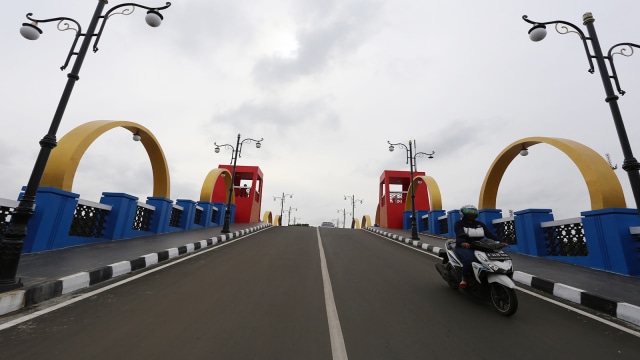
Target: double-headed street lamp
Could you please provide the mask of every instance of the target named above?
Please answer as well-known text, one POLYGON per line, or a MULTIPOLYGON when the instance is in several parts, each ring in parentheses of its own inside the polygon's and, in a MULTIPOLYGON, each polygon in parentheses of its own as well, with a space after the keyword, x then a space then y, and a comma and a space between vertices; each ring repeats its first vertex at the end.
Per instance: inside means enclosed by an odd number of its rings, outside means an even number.
POLYGON ((432 153, 418 152, 414 154, 415 148, 415 141, 409 140, 409 147, 401 143, 393 143, 393 144, 388 141, 389 147, 389 151, 393 152, 396 146, 401 146, 406 150, 407 158, 407 164, 410 164, 410 178, 412 191, 411 194, 411 230, 412 234, 411 236, 412 240, 419 240, 417 229, 416 221, 415 204, 415 189, 413 189, 414 172, 416 157, 422 156, 426 156, 429 158, 433 158, 435 151, 430 152, 432 153))
POLYGON ((159 11, 167 8, 172 4, 167 1, 165 6, 154 8, 132 3, 121 4, 112 8, 102 15, 106 0, 99 0, 86 32, 82 32, 80 24, 76 20, 66 17, 61 17, 46 19, 35 19, 30 12, 26 16, 32 23, 23 23, 19 33, 28 40, 36 40, 44 32, 38 27, 38 23, 59 22, 57 26, 59 31, 73 30, 77 33, 61 70, 66 69, 72 57, 76 56, 71 72, 67 75, 68 79, 50 126, 48 133, 39 142, 41 147, 35 164, 26 187, 19 204, 12 215, 12 221, 0 243, 0 293, 23 286, 21 282, 15 279, 23 245, 23 240, 27 234, 27 225, 34 212, 35 202, 38 188, 51 152, 57 145, 56 135, 75 83, 79 78, 79 72, 91 42, 94 37, 93 52, 99 51, 97 45, 109 16, 117 14, 128 15, 132 13, 136 7, 148 10, 145 19, 148 25, 156 27, 161 24, 163 17, 159 11), (78 40, 83 37, 79 50, 75 50, 78 40), (97 34, 96 29, 100 21, 102 21, 97 34), (121 12, 113 12, 120 8, 121 12))
POLYGON ((231 162, 233 165, 232 170, 231 185, 229 189, 229 192, 227 204, 225 211, 224 223, 223 226, 222 233, 230 233, 231 204, 235 182, 236 166, 238 157, 241 157, 242 145, 246 143, 256 142, 256 148, 260 148, 263 137, 259 140, 247 138, 240 140, 241 136, 239 133, 237 136, 237 142, 235 148, 232 145, 228 144, 219 145, 214 142, 215 147, 215 153, 220 153, 220 147, 224 147, 232 150, 231 162))
POLYGON ((274 196, 274 202, 276 199, 280 199, 281 201, 281 209, 279 221, 280 221, 279 226, 282 226, 282 221, 284 206, 284 204, 286 196, 290 196, 288 197, 292 198, 293 194, 285 194, 284 191, 281 197, 278 197, 274 196))
POLYGON ((359 201, 362 205, 363 201, 362 199, 355 199, 355 195, 351 195, 351 196, 344 195, 344 198, 345 200, 350 199, 352 206, 352 213, 351 211, 352 217, 352 227, 355 221, 355 203, 359 201))
POLYGON ((592 59, 595 59, 604 88, 606 96, 605 100, 609 105, 622 149, 624 158, 622 167, 628 174, 637 209, 640 214, 640 165, 633 155, 632 151, 617 101, 620 97, 616 96, 610 79, 613 79, 619 94, 624 96, 625 92, 621 89, 620 84, 613 61, 613 55, 619 54, 627 57, 633 55, 633 48, 640 48, 640 45, 629 43, 619 43, 611 47, 605 57, 602 51, 594 25, 595 20, 590 12, 583 14, 583 23, 587 28, 589 37, 585 35, 582 30, 575 25, 565 21, 536 22, 529 20, 525 14, 522 19, 533 26, 529 31, 529 38, 535 42, 540 41, 546 37, 546 25, 555 24, 556 31, 561 34, 566 34, 572 32, 577 33, 583 43, 589 64, 589 72, 594 74, 594 65, 592 59), (588 40, 592 44, 593 55, 589 49, 588 40), (605 60, 609 63, 611 74, 609 72, 605 60), (619 52, 613 51, 620 46, 619 52))

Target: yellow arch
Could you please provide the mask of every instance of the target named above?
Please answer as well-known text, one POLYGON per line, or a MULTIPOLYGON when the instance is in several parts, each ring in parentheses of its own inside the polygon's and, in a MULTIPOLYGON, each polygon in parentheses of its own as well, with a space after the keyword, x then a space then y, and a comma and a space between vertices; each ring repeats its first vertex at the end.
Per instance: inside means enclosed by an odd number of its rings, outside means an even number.
POLYGON ((364 215, 362 219, 362 226, 365 227, 371 227, 372 225, 371 219, 369 215, 364 215))
POLYGON ((265 211, 263 218, 263 222, 265 223, 272 224, 272 215, 271 211, 265 211))
POLYGON ((351 228, 354 229, 360 229, 361 227, 360 228, 360 223, 358 219, 357 218, 353 218, 352 223, 352 224, 351 228))
POLYGON ((139 124, 127 121, 95 120, 81 125, 73 129, 61 138, 57 145, 52 151, 43 175, 40 185, 72 192, 73 182, 80 160, 88 148, 99 136, 116 127, 122 127, 128 130, 133 134, 137 133, 140 137, 151 163, 153 178, 153 197, 159 197, 170 198, 170 180, 167 162, 161 147, 154 135, 146 128, 139 124))
MULTIPOLYGON (((434 178, 430 176, 416 176, 408 190, 407 199, 410 199, 413 193, 414 185, 420 180, 425 182, 429 196, 429 200, 430 210, 442 210, 442 202, 440 190, 438 185, 434 178)), ((411 202, 406 200, 405 207, 406 212, 411 210, 411 202)))
MULTIPOLYGON (((201 189, 200 196, 200 202, 211 202, 214 187, 220 177, 224 178, 225 184, 225 194, 228 194, 228 192, 231 187, 231 173, 227 169, 217 168, 211 170, 206 176, 201 189)), ((235 197, 232 196, 231 204, 235 204, 235 197)))
POLYGON ((592 210, 607 208, 625 208, 626 205, 622 188, 617 177, 605 159, 589 147, 574 141, 560 138, 538 137, 530 137, 516 141, 505 148, 493 162, 484 180, 480 194, 479 203, 479 209, 495 209, 499 184, 508 166, 514 158, 518 156, 523 146, 527 148, 540 143, 545 143, 555 147, 567 155, 578 167, 587 185, 590 197, 592 210))
POLYGON ((281 218, 279 214, 276 214, 274 221, 274 226, 282 226, 281 222, 281 218))

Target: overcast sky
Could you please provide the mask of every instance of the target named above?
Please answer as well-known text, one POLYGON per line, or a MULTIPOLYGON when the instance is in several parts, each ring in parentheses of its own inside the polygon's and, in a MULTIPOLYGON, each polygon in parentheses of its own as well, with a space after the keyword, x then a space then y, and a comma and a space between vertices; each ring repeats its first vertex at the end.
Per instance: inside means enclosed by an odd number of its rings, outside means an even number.
MULTIPOLYGON (((417 168, 433 177, 441 189, 444 210, 453 210, 465 204, 477 204, 481 185, 491 163, 508 144, 530 136, 560 137, 577 141, 612 159, 629 207, 636 208, 626 174, 621 168, 623 156, 599 75, 590 75, 582 43, 576 34, 559 35, 551 26, 544 42, 530 42, 522 15, 539 22, 565 20, 582 27, 582 14, 592 11, 603 51, 620 42, 640 43, 640 3, 636 0, 506 1, 338 0, 176 0, 164 13, 164 21, 158 29, 147 26, 141 8, 129 16, 115 15, 108 20, 97 53, 88 53, 58 132, 58 140, 76 126, 92 120, 124 120, 136 122, 153 131, 165 152, 171 176, 171 199, 198 199, 207 172, 230 161, 231 151, 214 152, 213 142, 235 144, 236 137, 265 138, 260 149, 245 144, 238 165, 258 165, 264 173, 262 212, 280 213, 280 202, 272 197, 293 194, 284 205, 298 221, 315 225, 342 217, 342 210, 351 211, 350 195, 363 201, 355 206, 355 217, 375 216, 380 176, 384 170, 409 170, 403 149, 389 153, 387 141, 407 143, 414 138, 419 152, 435 151, 434 159, 417 158, 417 168)), ((0 134, 0 198, 16 199, 28 179, 39 150, 38 142, 46 133, 70 71, 60 71, 74 36, 72 31, 58 32, 55 23, 40 24, 44 33, 37 42, 23 39, 18 30, 30 11, 35 18, 72 17, 87 28, 97 1, 84 0, 5 0, 0 16, 2 130, 0 134)), ((556 219, 576 217, 591 208, 587 188, 578 168, 560 151, 542 143, 531 148, 529 156, 516 158, 505 173, 498 192, 498 209, 551 208, 556 219)), ((98 139, 81 160, 72 189, 84 199, 98 202, 102 192, 125 192, 145 200, 152 192, 151 166, 143 147, 124 129, 113 129, 98 139)), ((625 95, 619 102, 634 154, 640 157, 640 54, 630 57, 616 56, 615 63, 625 95)), ((164 1, 144 0, 143 5, 162 6, 164 1)), ((125 1, 109 1, 106 10, 125 1)))

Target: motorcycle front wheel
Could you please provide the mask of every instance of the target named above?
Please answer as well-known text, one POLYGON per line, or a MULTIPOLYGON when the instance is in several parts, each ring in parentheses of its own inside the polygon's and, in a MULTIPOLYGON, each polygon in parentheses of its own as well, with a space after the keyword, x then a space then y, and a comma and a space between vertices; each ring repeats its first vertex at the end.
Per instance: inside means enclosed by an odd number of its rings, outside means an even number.
POLYGON ((516 295, 515 290, 504 286, 498 283, 492 283, 490 289, 490 296, 491 302, 495 310, 502 315, 507 317, 513 315, 517 311, 518 305, 518 301, 516 295))

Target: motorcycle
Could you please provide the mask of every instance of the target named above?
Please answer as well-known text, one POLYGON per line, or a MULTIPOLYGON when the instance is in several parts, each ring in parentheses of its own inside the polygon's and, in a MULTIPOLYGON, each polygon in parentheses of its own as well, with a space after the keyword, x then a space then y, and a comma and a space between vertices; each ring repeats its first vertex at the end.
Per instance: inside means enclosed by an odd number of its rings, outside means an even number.
MULTIPOLYGON (((467 279, 467 286, 465 291, 484 299, 488 299, 499 314, 509 317, 517 311, 518 305, 515 289, 515 284, 512 279, 513 273, 513 267, 511 258, 507 253, 501 250, 503 246, 501 243, 486 238, 478 241, 471 242, 471 247, 474 251, 475 259, 472 263, 474 277, 467 279)), ((436 263, 436 269, 448 284, 451 289, 457 290, 462 277, 462 263, 455 254, 455 241, 449 240, 445 244, 446 252, 439 254, 443 259, 442 263, 436 263)))

